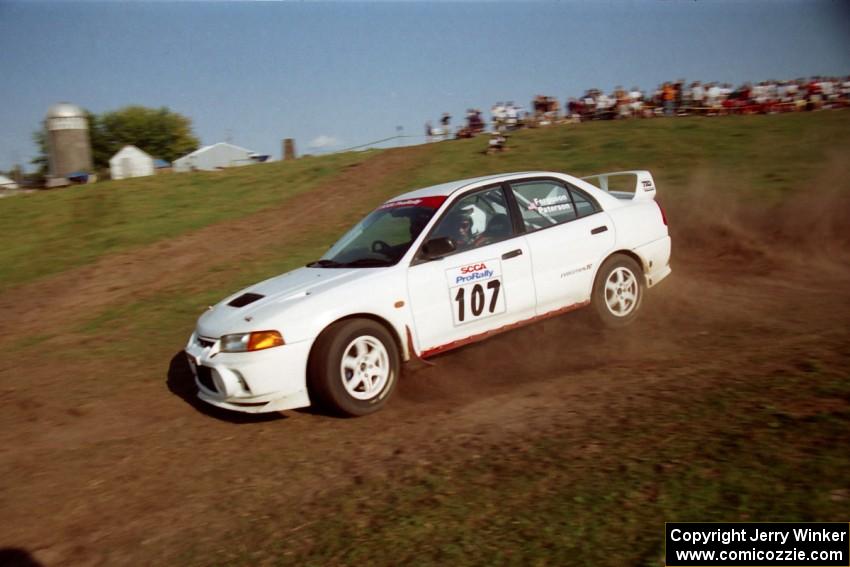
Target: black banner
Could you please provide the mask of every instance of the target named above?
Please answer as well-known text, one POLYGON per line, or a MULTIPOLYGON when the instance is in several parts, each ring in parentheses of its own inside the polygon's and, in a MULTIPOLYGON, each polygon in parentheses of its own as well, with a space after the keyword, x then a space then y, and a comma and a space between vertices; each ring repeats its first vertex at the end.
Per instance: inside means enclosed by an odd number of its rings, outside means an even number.
POLYGON ((666 523, 666 565, 672 567, 699 567, 704 566, 753 567, 793 566, 810 567, 850 567, 850 523, 676 523, 666 523))

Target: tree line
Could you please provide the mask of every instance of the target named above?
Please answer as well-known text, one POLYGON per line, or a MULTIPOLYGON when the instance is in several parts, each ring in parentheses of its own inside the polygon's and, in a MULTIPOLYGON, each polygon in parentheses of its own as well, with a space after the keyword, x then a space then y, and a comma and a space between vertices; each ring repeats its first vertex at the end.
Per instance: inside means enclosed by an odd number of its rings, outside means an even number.
MULTIPOLYGON (((199 147, 199 141, 192 131, 192 124, 190 119, 165 107, 155 109, 136 105, 132 105, 114 111, 97 114, 85 110, 88 121, 93 163, 96 170, 109 168, 109 159, 126 145, 131 144, 146 152, 153 157, 171 162, 199 147)), ((40 155, 31 161, 38 167, 38 174, 43 175, 47 174, 48 162, 47 130, 46 125, 34 133, 34 139, 40 151, 40 155)))

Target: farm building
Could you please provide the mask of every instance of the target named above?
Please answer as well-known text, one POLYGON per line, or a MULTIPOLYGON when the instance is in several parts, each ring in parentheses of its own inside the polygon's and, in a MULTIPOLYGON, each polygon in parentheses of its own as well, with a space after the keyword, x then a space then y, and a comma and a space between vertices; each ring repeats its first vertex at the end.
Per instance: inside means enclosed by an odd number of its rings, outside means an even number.
POLYGON ((203 147, 174 161, 173 168, 175 172, 183 172, 199 170, 209 171, 255 163, 255 152, 227 143, 222 142, 212 145, 203 147))
POLYGON ((0 189, 18 189, 19 187, 17 183, 13 180, 5 176, 0 175, 0 189))
POLYGON ((154 159, 147 153, 132 145, 128 145, 124 147, 109 160, 111 178, 115 180, 124 179, 134 177, 150 176, 154 174, 154 159))

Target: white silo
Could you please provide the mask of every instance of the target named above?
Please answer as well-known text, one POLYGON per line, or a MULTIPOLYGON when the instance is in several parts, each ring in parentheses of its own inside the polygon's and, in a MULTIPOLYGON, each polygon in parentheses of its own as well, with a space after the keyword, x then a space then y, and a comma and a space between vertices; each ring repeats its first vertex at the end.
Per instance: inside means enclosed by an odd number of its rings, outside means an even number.
POLYGON ((69 103, 59 103, 54 105, 49 109, 45 120, 47 132, 49 167, 50 177, 63 178, 69 174, 76 172, 92 172, 92 156, 87 116, 83 110, 77 106, 69 103))

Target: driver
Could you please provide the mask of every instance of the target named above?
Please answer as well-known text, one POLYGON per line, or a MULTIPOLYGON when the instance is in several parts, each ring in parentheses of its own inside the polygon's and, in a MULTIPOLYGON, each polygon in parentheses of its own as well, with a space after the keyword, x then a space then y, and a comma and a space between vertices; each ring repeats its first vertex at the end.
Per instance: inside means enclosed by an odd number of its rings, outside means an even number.
POLYGON ((472 227, 472 219, 468 212, 464 211, 460 211, 452 217, 450 236, 454 240, 457 250, 462 250, 468 248, 473 244, 472 227))

